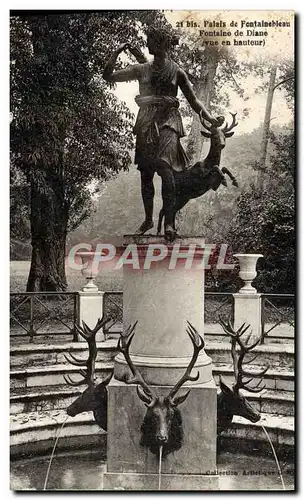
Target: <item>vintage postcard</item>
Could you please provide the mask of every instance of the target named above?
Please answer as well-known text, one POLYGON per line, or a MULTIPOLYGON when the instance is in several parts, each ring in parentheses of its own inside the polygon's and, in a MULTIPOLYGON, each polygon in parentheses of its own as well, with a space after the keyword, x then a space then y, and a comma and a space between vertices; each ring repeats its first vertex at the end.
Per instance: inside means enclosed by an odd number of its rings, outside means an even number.
POLYGON ((295 265, 295 137, 294 125, 295 53, 295 15, 293 11, 227 10, 132 10, 94 11, 16 10, 10 12, 10 170, 11 174, 10 251, 10 488, 16 491, 254 491, 291 491, 295 489, 294 369, 295 265))

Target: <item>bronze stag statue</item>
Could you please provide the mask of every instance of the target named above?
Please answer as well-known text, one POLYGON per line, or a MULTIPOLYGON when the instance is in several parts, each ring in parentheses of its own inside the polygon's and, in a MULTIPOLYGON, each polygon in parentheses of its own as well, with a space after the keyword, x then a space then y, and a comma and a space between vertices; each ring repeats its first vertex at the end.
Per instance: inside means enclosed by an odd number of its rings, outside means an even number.
MULTIPOLYGON (((231 180, 233 185, 238 187, 237 180, 226 167, 220 168, 221 153, 226 144, 226 138, 230 137, 235 133, 231 130, 239 124, 236 121, 236 113, 231 113, 232 117, 232 122, 230 126, 226 123, 222 129, 220 126, 214 125, 209 126, 203 119, 204 126, 207 131, 200 131, 203 136, 210 139, 210 148, 208 154, 204 160, 196 163, 191 167, 186 170, 178 172, 174 172, 175 186, 175 201, 173 219, 173 227, 176 232, 175 220, 177 212, 183 208, 190 200, 201 196, 211 189, 215 191, 223 184, 227 188, 226 173, 231 180)), ((161 234, 162 223, 164 216, 164 206, 159 214, 157 233, 161 234)))

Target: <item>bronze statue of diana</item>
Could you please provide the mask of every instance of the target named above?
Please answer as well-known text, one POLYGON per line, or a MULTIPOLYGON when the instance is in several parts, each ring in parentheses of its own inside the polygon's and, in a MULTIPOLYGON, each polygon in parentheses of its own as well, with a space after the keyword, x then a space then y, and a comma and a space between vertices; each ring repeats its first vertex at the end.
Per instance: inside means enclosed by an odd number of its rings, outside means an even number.
POLYGON ((109 82, 121 82, 133 80, 139 80, 139 94, 135 98, 139 110, 134 129, 136 137, 136 148, 135 161, 141 174, 141 189, 146 218, 137 231, 138 234, 143 234, 153 227, 153 211, 154 189, 153 179, 155 172, 162 178, 162 193, 165 222, 165 238, 172 242, 176 236, 173 221, 175 198, 175 190, 174 171, 181 171, 187 169, 189 160, 180 140, 185 134, 179 109, 178 90, 180 88, 194 111, 199 114, 200 118, 208 121, 213 125, 218 125, 218 120, 209 113, 203 103, 197 99, 186 74, 168 55, 172 46, 178 43, 177 38, 163 28, 152 28, 147 32, 147 46, 150 54, 154 56, 153 62, 143 62, 144 58, 139 56, 139 50, 125 42, 111 56, 104 69, 103 77, 109 82), (128 48, 140 63, 129 66, 125 69, 114 71, 115 64, 119 54, 128 48))

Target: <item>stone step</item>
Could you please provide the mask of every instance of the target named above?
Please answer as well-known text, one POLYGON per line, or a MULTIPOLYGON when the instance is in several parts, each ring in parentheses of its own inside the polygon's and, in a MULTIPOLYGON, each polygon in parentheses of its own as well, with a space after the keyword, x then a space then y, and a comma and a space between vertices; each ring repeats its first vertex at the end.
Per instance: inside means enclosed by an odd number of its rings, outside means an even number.
MULTIPOLYGON (((294 326, 292 326, 288 323, 282 323, 276 326, 274 323, 265 323, 265 332, 267 332, 265 338, 265 343, 285 343, 294 342, 294 326)), ((229 342, 229 337, 223 330, 223 329, 219 323, 205 323, 204 328, 204 333, 206 340, 211 340, 216 338, 220 341, 223 340, 229 342)))
MULTIPOLYGON (((64 355, 70 352, 80 359, 86 360, 88 355, 88 348, 86 342, 77 342, 79 343, 45 344, 20 344, 11 346, 10 359, 11 369, 19 368, 39 367, 60 364, 69 364, 64 355)), ((293 369, 294 365, 294 349, 292 344, 273 344, 271 345, 260 345, 255 348, 253 353, 248 355, 249 360, 252 356, 259 355, 254 364, 261 366, 268 363, 271 368, 278 367, 293 369)), ((206 352, 212 359, 214 363, 231 363, 230 342, 214 342, 210 343, 206 342, 206 352)), ((110 339, 106 341, 97 343, 99 361, 112 361, 117 353, 117 339, 110 339)))
MULTIPOLYGON (((268 332, 265 338, 265 344, 270 344, 282 343, 293 344, 294 340, 294 327, 287 323, 283 323, 276 326, 274 323, 265 323, 265 331, 268 332)), ((222 342, 229 342, 230 340, 229 336, 223 331, 223 329, 219 323, 205 323, 204 328, 204 335, 206 343, 211 341, 222 342)), ((122 323, 116 323, 108 332, 108 336, 114 338, 118 338, 120 333, 122 330, 122 323)))
MULTIPOLYGON (((271 346, 276 345, 289 345, 293 346, 294 344, 294 337, 281 338, 281 337, 274 336, 270 336, 265 338, 263 345, 267 345, 271 346)), ((215 342, 227 343, 228 345, 231 341, 226 336, 218 334, 206 334, 205 332, 204 337, 206 343, 206 347, 211 345, 215 342)))
MULTIPOLYGON (((93 436, 99 440, 100 446, 105 446, 105 432, 95 424, 91 413, 84 413, 75 417, 67 417, 64 410, 55 410, 19 414, 11 416, 10 433, 11 455, 16 456, 42 453, 52 449, 55 439, 60 431, 61 436, 58 442, 58 449, 70 447, 69 439, 73 437, 72 446, 76 449, 91 445, 93 436)), ((235 417, 230 429, 223 434, 223 438, 243 439, 250 442, 250 446, 257 446, 268 441, 261 424, 266 428, 274 446, 278 445, 288 447, 294 447, 294 417, 268 414, 262 414, 260 422, 253 424, 240 417, 235 417)))
POLYGON ((71 387, 67 385, 60 385, 58 386, 49 386, 38 388, 33 387, 23 388, 17 388, 11 391, 10 400, 10 414, 16 415, 20 413, 25 413, 55 410, 64 410, 85 390, 85 386, 77 387, 71 387))
POLYGON ((242 390, 242 393, 254 408, 262 414, 268 414, 288 416, 294 416, 295 410, 294 396, 293 392, 286 391, 272 390, 266 389, 259 393, 255 394, 247 391, 242 390))
MULTIPOLYGON (((11 370, 10 377, 10 384, 11 390, 17 388, 51 386, 62 385, 66 385, 63 375, 65 374, 72 375, 74 380, 81 380, 82 378, 78 373, 78 367, 65 363, 67 364, 48 365, 36 367, 28 367, 15 370, 11 370)), ((264 383, 267 389, 274 389, 282 391, 294 391, 294 375, 293 371, 284 368, 276 367, 273 369, 269 369, 264 377, 264 383)), ((233 384, 235 380, 232 364, 220 363, 214 363, 214 368, 213 373, 216 384, 219 384, 219 375, 224 376, 227 383, 233 384)), ((113 360, 96 362, 96 373, 103 377, 113 369, 113 360)), ((252 371, 253 378, 257 378, 253 372, 259 368, 249 365, 247 368, 248 371, 252 371)))
POLYGON ((262 414, 259 422, 253 423, 239 416, 234 416, 231 428, 224 432, 223 433, 223 437, 242 439, 248 440, 256 442, 261 441, 268 441, 262 426, 264 426, 274 446, 277 445, 283 445, 293 447, 294 445, 294 417, 283 415, 275 415, 267 413, 268 414, 262 414))
MULTIPOLYGON (((62 386, 53 386, 37 388, 22 388, 16 389, 11 392, 10 403, 10 413, 13 414, 54 410, 63 410, 67 408, 85 388, 84 386, 79 389, 61 385, 62 386)), ((293 416, 294 414, 294 396, 292 392, 285 391, 265 390, 261 393, 255 394, 243 391, 244 395, 259 412, 293 416)))
MULTIPOLYGON (((287 370, 283 368, 277 367, 273 369, 269 369, 263 377, 263 381, 261 385, 265 385, 265 388, 268 389, 280 391, 287 391, 294 392, 294 372, 291 370, 287 370)), ((234 372, 232 364, 224 364, 216 363, 214 365, 213 374, 215 382, 218 386, 219 382, 219 376, 221 376, 227 384, 233 385, 235 382, 234 372)), ((250 365, 245 369, 249 372, 253 371, 252 372, 252 377, 258 381, 261 379, 254 374, 254 370, 258 370, 258 367, 251 367, 250 365)), ((255 380, 253 380, 252 384, 255 385, 255 380)))
MULTIPOLYGON (((56 343, 52 342, 51 344, 41 343, 37 343, 33 344, 29 343, 15 344, 11 345, 10 352, 10 363, 11 369, 24 367, 32 367, 36 366, 40 367, 44 366, 60 364, 69 364, 65 357, 70 352, 78 358, 86 360, 88 356, 88 346, 86 342, 70 342, 56 343)), ((117 340, 111 339, 102 342, 98 342, 97 345, 99 361, 108 361, 113 359, 117 353, 117 340)))
POLYGON ((11 416, 10 425, 10 453, 12 458, 24 456, 44 454, 52 450, 56 438, 60 432, 60 438, 57 445, 57 451, 73 449, 77 450, 82 449, 103 449, 105 456, 106 450, 106 433, 95 423, 91 412, 83 413, 72 418, 67 416, 65 410, 53 410, 47 411, 24 413, 11 416))
MULTIPOLYGON (((277 325, 273 323, 266 323, 265 328, 266 334, 264 344, 289 343, 294 344, 295 328, 288 323, 284 323, 277 325)), ((33 338, 33 343, 59 343, 64 342, 68 343, 72 341, 72 335, 65 332, 67 331, 58 329, 57 332, 50 333, 44 332, 45 333, 36 334, 33 338)), ((204 328, 204 334, 206 342, 213 341, 222 341, 229 342, 229 338, 225 333, 219 323, 205 323, 204 328)), ((122 330, 122 322, 117 322, 114 326, 107 331, 106 336, 108 340, 118 340, 119 337, 122 330)), ((20 331, 14 330, 15 335, 11 335, 11 343, 13 344, 24 343, 29 340, 29 336, 24 335, 24 330, 20 328, 20 331)))
MULTIPOLYGON (((261 366, 267 366, 268 363, 270 369, 279 367, 294 370, 294 347, 290 344, 273 344, 269 345, 258 345, 253 352, 248 354, 244 361, 252 359, 255 355, 259 356, 254 361, 254 365, 261 366)), ((215 364, 226 363, 230 364, 232 362, 231 351, 231 343, 221 342, 206 343, 205 351, 211 358, 215 364)))
MULTIPOLYGON (((55 365, 50 365, 39 367, 32 367, 15 370, 11 370, 10 375, 10 386, 11 390, 16 388, 35 387, 55 386, 62 385, 67 385, 64 379, 63 375, 70 375, 76 381, 82 380, 81 376, 78 372, 79 368, 72 365, 64 364, 59 364, 55 365)), ((102 378, 108 374, 113 370, 113 361, 109 361, 105 362, 96 362, 96 373, 100 375, 102 378)), ((85 384, 81 386, 85 389, 85 384)))

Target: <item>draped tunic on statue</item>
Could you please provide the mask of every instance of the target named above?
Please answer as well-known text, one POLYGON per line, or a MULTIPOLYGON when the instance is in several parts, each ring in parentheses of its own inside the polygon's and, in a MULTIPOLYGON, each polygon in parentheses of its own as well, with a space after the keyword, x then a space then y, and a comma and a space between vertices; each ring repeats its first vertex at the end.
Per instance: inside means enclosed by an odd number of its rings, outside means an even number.
POLYGON ((167 163, 176 171, 184 171, 188 166, 189 160, 180 141, 181 137, 186 136, 179 111, 179 101, 176 96, 178 91, 177 74, 179 67, 173 60, 166 60, 164 66, 161 70, 157 70, 152 64, 148 63, 141 65, 141 73, 139 83, 139 88, 140 94, 134 98, 140 108, 133 131, 136 136, 136 143, 135 162, 138 166, 138 170, 149 169, 154 169, 155 162, 164 161, 167 163))

